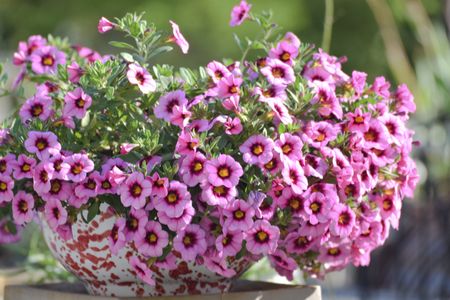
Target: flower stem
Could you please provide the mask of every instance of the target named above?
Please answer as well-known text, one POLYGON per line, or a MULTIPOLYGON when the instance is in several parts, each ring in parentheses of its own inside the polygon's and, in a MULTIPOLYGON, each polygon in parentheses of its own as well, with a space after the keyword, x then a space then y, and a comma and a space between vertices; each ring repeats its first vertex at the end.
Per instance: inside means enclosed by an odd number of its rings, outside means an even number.
POLYGON ((325 52, 329 52, 331 43, 332 35, 333 22, 334 16, 333 18, 334 12, 334 0, 325 0, 325 16, 323 34, 322 44, 322 48, 325 52))

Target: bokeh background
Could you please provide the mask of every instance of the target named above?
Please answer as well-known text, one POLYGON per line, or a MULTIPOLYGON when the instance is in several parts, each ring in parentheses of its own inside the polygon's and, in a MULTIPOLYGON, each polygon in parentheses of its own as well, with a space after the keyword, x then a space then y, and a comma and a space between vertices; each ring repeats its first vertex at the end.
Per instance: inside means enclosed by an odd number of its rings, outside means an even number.
MULTIPOLYGON (((414 199, 405 199, 400 230, 392 233, 384 248, 374 251, 371 266, 357 270, 351 268, 328 277, 322 284, 325 299, 437 299, 450 297, 450 83, 450 46, 449 41, 450 1, 438 0, 335 0, 331 53, 337 56, 347 56, 348 60, 343 69, 349 73, 354 69, 369 72, 369 81, 378 75, 386 75, 394 85, 405 82, 416 95, 417 111, 410 123, 416 132, 416 138, 421 144, 414 152, 422 178, 414 199)), ((183 56, 177 51, 161 56, 160 61, 180 66, 194 67, 207 64, 211 59, 240 58, 239 48, 234 44, 232 32, 245 36, 255 36, 257 28, 249 23, 234 29, 228 26, 230 10, 239 0, 127 0, 82 0, 72 1, 50 0, 0 0, 0 60, 8 61, 7 66, 11 74, 18 73, 10 62, 19 41, 33 34, 66 36, 74 43, 91 47, 104 54, 114 51, 106 43, 115 37, 99 35, 96 28, 99 17, 121 16, 127 12, 146 12, 146 17, 159 27, 169 29, 168 19, 177 21, 191 45, 189 55, 183 56)), ((37 229, 30 228, 22 242, 16 246, 0 246, 0 287, 6 282, 69 280, 70 276, 59 268, 49 255, 37 229)), ((253 11, 273 10, 275 21, 287 31, 295 32, 302 40, 321 45, 326 0, 253 0, 253 11)), ((266 264, 260 263, 247 274, 250 279, 283 280, 270 272, 266 264)), ((0 99, 0 119, 5 117, 18 104, 12 99, 0 99)), ((302 275, 297 273, 296 282, 302 282, 302 275)))

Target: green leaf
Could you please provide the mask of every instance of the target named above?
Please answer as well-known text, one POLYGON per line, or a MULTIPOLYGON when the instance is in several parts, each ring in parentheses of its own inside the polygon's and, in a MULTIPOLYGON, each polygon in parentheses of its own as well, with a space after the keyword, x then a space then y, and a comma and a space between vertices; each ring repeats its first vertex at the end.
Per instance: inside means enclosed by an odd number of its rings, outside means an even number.
POLYGON ((130 63, 134 62, 134 59, 132 55, 130 54, 125 52, 121 52, 120 54, 125 61, 130 63))
POLYGON ((114 41, 110 41, 109 44, 114 47, 118 48, 127 49, 131 50, 136 51, 136 48, 133 46, 129 44, 124 42, 114 41))
POLYGON ((96 201, 98 200, 95 201, 94 200, 88 209, 87 222, 89 222, 93 220, 99 213, 100 205, 100 201, 96 201))
POLYGON ((173 50, 173 47, 169 46, 164 46, 160 47, 153 51, 148 57, 148 59, 149 59, 155 56, 163 53, 168 52, 173 50))
POLYGON ((242 52, 243 50, 244 52, 244 49, 242 45, 242 43, 238 35, 234 33, 233 32, 233 37, 236 43, 242 52))

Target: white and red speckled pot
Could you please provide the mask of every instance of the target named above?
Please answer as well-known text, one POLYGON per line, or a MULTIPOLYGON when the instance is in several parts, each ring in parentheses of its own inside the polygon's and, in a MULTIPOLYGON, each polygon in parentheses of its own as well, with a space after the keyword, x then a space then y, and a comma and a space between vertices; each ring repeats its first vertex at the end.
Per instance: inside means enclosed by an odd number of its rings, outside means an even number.
MULTIPOLYGON (((87 290, 91 295, 124 297, 145 296, 158 296, 223 293, 228 291, 233 280, 219 275, 207 269, 204 265, 200 265, 195 262, 185 262, 180 259, 177 260, 177 269, 171 271, 159 269, 153 265, 156 286, 150 286, 140 281, 130 267, 127 258, 137 253, 130 245, 121 250, 116 256, 109 251, 108 237, 115 221, 116 217, 107 204, 102 204, 101 213, 88 224, 81 220, 77 221, 73 227, 74 240, 64 241, 57 233, 50 229, 46 221, 41 217, 44 236, 46 241, 55 257, 66 269, 80 279, 84 284, 87 290)), ((236 272, 238 278, 251 264, 247 259, 241 259, 233 263, 233 268, 236 272)))

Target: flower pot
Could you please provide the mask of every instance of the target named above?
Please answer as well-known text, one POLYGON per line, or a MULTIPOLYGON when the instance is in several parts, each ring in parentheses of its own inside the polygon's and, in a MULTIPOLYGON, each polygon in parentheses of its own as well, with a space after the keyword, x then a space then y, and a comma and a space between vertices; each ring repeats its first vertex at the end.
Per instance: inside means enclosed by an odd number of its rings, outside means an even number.
POLYGON ((140 281, 128 262, 128 258, 134 255, 138 255, 136 249, 129 244, 115 255, 110 252, 108 238, 116 218, 114 213, 107 204, 101 204, 100 212, 89 224, 80 219, 73 225, 73 240, 64 240, 60 235, 50 228, 45 219, 41 216, 43 233, 46 241, 56 259, 70 272, 80 279, 84 284, 88 292, 92 295, 125 297, 142 296, 188 295, 195 294, 210 294, 227 292, 230 288, 233 281, 247 269, 251 263, 247 259, 243 258, 232 263, 232 269, 236 271, 236 276, 232 278, 226 278, 207 269, 203 264, 201 258, 191 262, 185 262, 178 256, 176 262, 177 268, 172 270, 161 269, 155 266, 150 267, 154 273, 155 285, 151 286, 140 281))

